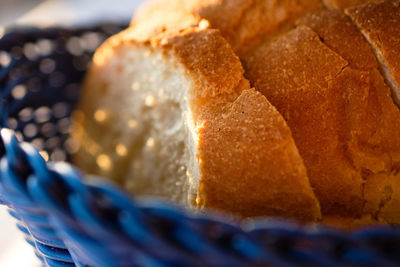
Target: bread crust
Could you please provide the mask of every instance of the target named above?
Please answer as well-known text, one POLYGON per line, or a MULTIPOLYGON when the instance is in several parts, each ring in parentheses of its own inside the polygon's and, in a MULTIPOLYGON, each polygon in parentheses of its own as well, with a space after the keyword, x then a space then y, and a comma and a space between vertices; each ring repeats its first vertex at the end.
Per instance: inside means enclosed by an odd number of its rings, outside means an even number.
MULTIPOLYGON (((396 109, 391 100, 388 93, 390 89, 383 79, 378 69, 378 64, 373 52, 368 43, 350 19, 344 14, 338 11, 328 10, 324 10, 304 17, 297 22, 298 25, 306 25, 312 28, 319 36, 322 42, 346 60, 351 68, 369 72, 370 87, 379 92, 377 94, 372 91, 369 93, 375 95, 375 98, 380 98, 381 103, 385 103, 382 108, 373 108, 374 111, 381 109, 385 110, 384 114, 379 121, 374 121, 372 124, 376 125, 380 123, 384 120, 398 118, 396 109)), ((390 134, 383 139, 391 140, 392 144, 388 145, 388 141, 380 142, 381 146, 385 143, 384 147, 396 163, 395 151, 400 147, 396 144, 399 134, 396 134, 395 128, 386 126, 382 128, 381 135, 390 134)), ((361 124, 367 125, 376 116, 372 114, 361 124)), ((359 108, 357 112, 362 115, 369 108, 365 106, 359 108)), ((366 137, 369 130, 365 129, 363 133, 366 137)), ((354 101, 354 109, 360 103, 354 101)), ((394 125, 398 125, 398 122, 392 122, 394 125)), ((370 161, 371 167, 374 163, 370 161)), ((368 168, 368 166, 363 166, 363 168, 368 168)), ((390 168, 385 170, 390 172, 390 168)), ((369 127, 374 128, 372 125, 369 127)))
POLYGON ((229 1, 219 0, 160 0, 150 2, 143 6, 135 16, 132 21, 132 25, 137 28, 146 27, 147 32, 151 33, 162 28, 174 28, 179 27, 183 28, 188 25, 181 22, 183 17, 191 17, 195 20, 199 20, 203 18, 209 21, 212 27, 220 30, 224 38, 229 42, 233 49, 239 56, 243 55, 254 47, 266 37, 274 35, 278 32, 291 27, 296 19, 302 15, 315 10, 321 9, 323 6, 319 0, 233 0, 229 1))
POLYGON ((265 95, 284 117, 292 131, 294 139, 306 166, 311 181, 321 205, 322 211, 326 213, 353 213, 362 207, 362 179, 351 171, 351 167, 342 156, 337 156, 343 148, 339 145, 338 130, 341 122, 337 119, 338 99, 331 94, 328 88, 330 81, 334 80, 347 66, 347 62, 324 45, 310 28, 301 25, 272 43, 267 43, 261 46, 250 55, 247 61, 247 76, 256 88, 265 95), (337 183, 332 176, 341 177, 342 184, 337 183), (349 207, 345 207, 345 203, 353 202, 349 207))
MULTIPOLYGON (((380 173, 390 174, 398 165, 398 156, 400 151, 399 140, 400 114, 391 100, 389 89, 376 69, 362 70, 355 69, 344 59, 321 42, 320 37, 307 26, 300 26, 273 42, 260 46, 248 60, 247 78, 265 95, 284 117, 292 131, 294 139, 307 168, 311 183, 321 204, 323 215, 335 215, 357 218, 364 214, 363 207, 365 203, 364 194, 364 184, 370 175, 380 173)), ((356 57, 351 57, 355 66, 360 64, 356 57)), ((346 47, 341 47, 340 51, 346 51, 346 47)), ((326 32, 330 32, 328 23, 326 32)), ((328 42, 334 44, 333 39, 328 42)))
POLYGON ((296 22, 297 25, 304 25, 310 27, 313 31, 317 33, 323 43, 342 57, 349 63, 352 68, 363 70, 368 70, 379 67, 378 66, 376 59, 371 48, 357 28, 350 19, 342 12, 335 10, 322 10, 310 14, 303 17, 296 22))
MULTIPOLYGON (((133 49, 137 46, 144 46, 152 50, 160 49, 166 57, 175 57, 182 65, 193 85, 188 95, 198 137, 198 160, 201 174, 196 205, 201 208, 211 208, 234 213, 241 216, 262 216, 269 215, 293 217, 302 220, 314 221, 320 218, 319 204, 310 185, 304 165, 295 145, 289 128, 281 116, 264 97, 253 89, 249 90, 249 83, 243 76, 244 71, 238 58, 218 30, 193 27, 176 33, 165 31, 145 40, 135 40, 135 30, 129 29, 111 38, 97 51, 86 84, 99 84, 98 80, 102 79, 102 69, 112 57, 121 57, 121 46, 133 49), (281 181, 287 181, 283 187, 281 181)), ((85 104, 94 101, 84 96, 81 105, 85 111, 85 104)), ((91 88, 85 87, 86 91, 100 90, 100 88, 91 88)), ((112 90, 112 84, 108 84, 106 90, 112 90)), ((79 156, 74 162, 79 162, 79 156)))
POLYGON ((199 154, 200 166, 203 175, 200 183, 198 205, 210 208, 229 211, 246 217, 263 216, 283 216, 304 221, 314 221, 320 217, 319 206, 307 179, 306 170, 296 148, 289 129, 285 121, 275 108, 258 92, 252 89, 243 91, 241 95, 232 103, 207 108, 203 114, 205 118, 204 125, 200 130, 199 154))
POLYGON ((374 0, 322 0, 322 1, 327 8, 331 9, 335 9, 343 11, 346 7, 347 8, 360 5, 366 3, 373 1, 374 0))
POLYGON ((162 44, 163 50, 173 49, 174 54, 178 56, 181 62, 190 73, 193 80, 198 85, 192 94, 202 102, 212 100, 223 97, 230 99, 237 96, 243 89, 249 87, 248 81, 243 77, 244 71, 239 59, 231 49, 229 45, 220 34, 218 30, 211 29, 204 31, 185 30, 178 35, 165 39, 162 44))
POLYGON ((348 14, 366 38, 374 48, 377 57, 380 63, 384 73, 387 72, 386 77, 387 80, 392 86, 393 97, 399 107, 400 107, 400 26, 400 0, 387 0, 385 1, 369 2, 367 4, 352 8, 346 10, 346 14, 348 14))

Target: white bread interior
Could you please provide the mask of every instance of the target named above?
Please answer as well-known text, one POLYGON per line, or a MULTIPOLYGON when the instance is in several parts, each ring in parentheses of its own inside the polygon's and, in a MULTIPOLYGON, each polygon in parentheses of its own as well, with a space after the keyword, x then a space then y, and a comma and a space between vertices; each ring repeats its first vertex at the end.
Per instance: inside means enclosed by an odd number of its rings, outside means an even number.
MULTIPOLYGON (((94 121, 88 120, 84 123, 89 122, 106 125, 112 122, 113 126, 106 132, 90 133, 98 136, 101 141, 102 153, 98 154, 94 150, 89 157, 96 157, 97 166, 93 171, 101 175, 116 177, 123 182, 124 186, 130 191, 150 196, 169 198, 174 202, 186 205, 195 199, 200 175, 198 165, 194 157, 197 153, 195 143, 197 139, 189 106, 190 90, 192 81, 186 77, 184 67, 172 57, 164 57, 161 51, 138 46, 121 52, 125 57, 110 57, 106 68, 102 68, 100 75, 107 73, 106 79, 106 83, 112 84, 112 88, 107 93, 105 97, 97 98, 93 115, 94 121), (124 66, 122 73, 116 74, 115 64, 124 66), (191 181, 187 181, 187 173, 191 174, 191 181), (135 177, 135 179, 124 179, 122 177, 135 177)), ((82 130, 81 134, 88 135, 82 130)), ((97 129, 98 124, 92 129, 97 129)), ((85 128, 90 131, 91 127, 85 128)))

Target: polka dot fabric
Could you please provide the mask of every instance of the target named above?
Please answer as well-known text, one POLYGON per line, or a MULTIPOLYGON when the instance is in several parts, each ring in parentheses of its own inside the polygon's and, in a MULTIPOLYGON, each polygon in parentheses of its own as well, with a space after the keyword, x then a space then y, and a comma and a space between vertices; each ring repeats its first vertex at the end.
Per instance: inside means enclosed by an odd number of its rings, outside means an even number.
POLYGON ((8 113, 3 113, 3 124, 14 130, 18 138, 34 145, 47 160, 60 161, 68 160, 69 156, 76 148, 68 135, 71 122, 69 117, 79 97, 80 84, 93 54, 96 48, 109 36, 121 30, 122 26, 112 25, 103 25, 92 29, 81 29, 73 31, 58 29, 28 29, 8 32, 1 38, 0 49, 0 71, 3 105, 7 105, 8 113))

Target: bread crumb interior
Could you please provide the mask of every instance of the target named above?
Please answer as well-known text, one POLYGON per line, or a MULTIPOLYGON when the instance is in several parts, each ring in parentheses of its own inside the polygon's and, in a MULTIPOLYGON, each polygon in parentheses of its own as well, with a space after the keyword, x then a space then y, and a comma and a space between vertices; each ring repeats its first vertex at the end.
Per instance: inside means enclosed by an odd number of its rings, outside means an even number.
POLYGON ((184 68, 172 57, 146 47, 139 47, 135 49, 122 49, 121 54, 123 58, 119 56, 114 57, 100 73, 107 73, 108 87, 104 94, 97 98, 96 102, 89 105, 96 105, 93 118, 87 118, 85 123, 95 123, 98 127, 81 127, 86 131, 83 135, 84 144, 81 150, 87 150, 88 156, 93 158, 93 164, 81 164, 87 173, 103 176, 118 182, 131 192, 137 195, 165 198, 188 207, 195 202, 199 176, 196 155, 195 135, 191 112, 189 108, 191 81, 186 78, 184 68), (104 132, 88 132, 98 128, 99 124, 109 124, 104 132), (91 144, 95 144, 98 148, 90 152, 91 144))

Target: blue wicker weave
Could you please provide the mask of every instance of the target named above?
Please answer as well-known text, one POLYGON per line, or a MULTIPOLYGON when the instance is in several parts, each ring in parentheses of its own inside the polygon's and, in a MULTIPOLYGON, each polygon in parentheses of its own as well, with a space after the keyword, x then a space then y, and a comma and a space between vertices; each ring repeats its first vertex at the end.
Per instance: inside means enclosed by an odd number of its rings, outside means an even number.
POLYGON ((68 136, 69 116, 79 97, 79 86, 93 51, 105 38, 121 29, 119 25, 104 25, 85 29, 14 29, 7 32, 0 40, 0 92, 2 100, 0 104, 1 119, 0 156, 0 198, 2 203, 8 206, 10 214, 18 220, 17 226, 26 235, 26 241, 33 246, 38 257, 48 266, 294 266, 400 266, 400 229, 392 226, 380 226, 349 232, 342 232, 317 225, 305 226, 282 220, 250 220, 238 225, 221 217, 203 217, 189 213, 171 205, 158 202, 136 200, 115 185, 100 179, 82 179, 82 174, 67 163, 74 146, 68 136), (47 163, 43 157, 51 158, 47 163))

